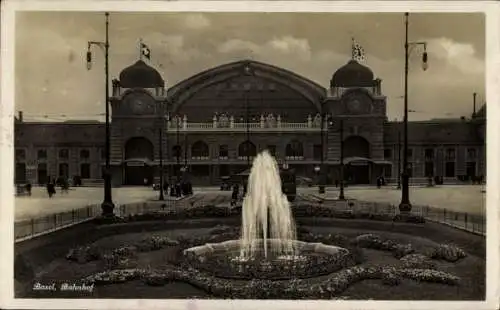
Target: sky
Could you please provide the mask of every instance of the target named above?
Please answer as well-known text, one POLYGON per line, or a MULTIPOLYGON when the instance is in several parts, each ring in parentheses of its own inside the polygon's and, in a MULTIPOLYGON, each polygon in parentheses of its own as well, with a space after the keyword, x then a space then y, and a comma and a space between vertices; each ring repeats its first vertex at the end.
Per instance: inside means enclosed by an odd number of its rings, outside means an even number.
MULTIPOLYGON (((362 63, 371 68, 376 76, 382 79, 382 91, 387 97, 387 112, 389 120, 400 119, 403 113, 404 75, 404 17, 402 13, 174 13, 110 13, 110 78, 117 78, 122 69, 134 63, 139 57, 138 43, 140 38, 151 48, 151 65, 161 73, 169 87, 200 71, 226 63, 243 59, 252 59, 285 68, 327 87, 334 72, 350 60, 352 36, 366 51, 366 60, 362 63)), ((104 41, 104 14, 99 12, 18 12, 16 18, 15 67, 16 111, 23 111, 25 120, 101 119, 104 108, 104 55, 97 47, 93 49, 93 69, 87 71, 86 62, 87 41, 104 41)), ((485 16, 478 13, 414 13, 410 15, 409 41, 426 41, 430 68, 424 72, 421 67, 422 47, 415 47, 410 55, 409 98, 410 120, 422 120, 434 118, 452 118, 471 115, 473 93, 477 91, 478 107, 485 101, 485 16)))

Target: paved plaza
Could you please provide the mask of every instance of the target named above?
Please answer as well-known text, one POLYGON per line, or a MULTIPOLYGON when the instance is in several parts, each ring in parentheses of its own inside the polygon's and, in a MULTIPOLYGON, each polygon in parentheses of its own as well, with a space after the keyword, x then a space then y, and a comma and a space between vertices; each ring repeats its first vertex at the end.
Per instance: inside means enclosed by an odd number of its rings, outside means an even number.
MULTIPOLYGON (((445 208, 457 212, 465 212, 475 214, 485 214, 486 210, 486 193, 482 191, 487 187, 483 185, 446 185, 442 186, 430 187, 420 186, 410 187, 410 200, 413 205, 429 206, 437 208, 445 208)), ((358 200, 378 202, 385 202, 398 205, 401 199, 401 191, 392 186, 387 186, 380 189, 373 187, 349 187, 345 188, 345 197, 358 200)), ((327 188, 325 195, 319 195, 317 187, 302 189, 305 194, 323 197, 327 199, 334 199, 338 197, 339 192, 338 188, 327 188)))
MULTIPOLYGON (((15 217, 18 221, 76 209, 95 204, 101 204, 103 196, 103 188, 84 187, 71 189, 68 194, 57 193, 54 197, 49 199, 44 188, 34 188, 32 197, 15 197, 15 217)), ((410 187, 410 194, 411 202, 416 205, 426 205, 439 208, 445 208, 453 211, 480 214, 484 214, 486 194, 482 192, 485 186, 461 186, 452 185, 431 188, 421 187, 410 187)), ((345 191, 346 197, 360 200, 398 204, 402 193, 393 187, 387 187, 380 189, 373 187, 348 187, 345 191)), ((158 197, 158 192, 148 187, 123 187, 113 189, 113 200, 117 205, 141 202, 158 197)), ((229 203, 230 192, 220 192, 217 187, 194 188, 194 191, 198 197, 203 196, 203 203, 229 203)), ((304 196, 317 195, 317 187, 299 188, 298 192, 304 196)), ((338 188, 327 188, 326 199, 338 197, 338 188)))

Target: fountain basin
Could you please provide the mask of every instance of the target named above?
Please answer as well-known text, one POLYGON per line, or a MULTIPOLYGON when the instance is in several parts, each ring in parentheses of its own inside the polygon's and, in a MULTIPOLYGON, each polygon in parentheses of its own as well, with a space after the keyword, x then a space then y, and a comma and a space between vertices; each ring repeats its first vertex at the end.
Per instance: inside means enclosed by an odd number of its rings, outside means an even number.
POLYGON ((268 256, 264 258, 263 239, 256 239, 256 246, 259 250, 249 257, 241 256, 240 250, 242 244, 242 240, 230 240, 219 243, 211 243, 186 249, 184 253, 187 264, 191 267, 210 274, 215 277, 233 279, 255 279, 282 280, 296 278, 310 278, 332 273, 346 267, 353 266, 354 262, 349 251, 345 248, 317 243, 310 243, 297 240, 290 240, 268 239, 268 256), (291 245, 295 253, 273 253, 272 249, 277 248, 284 243, 291 245))

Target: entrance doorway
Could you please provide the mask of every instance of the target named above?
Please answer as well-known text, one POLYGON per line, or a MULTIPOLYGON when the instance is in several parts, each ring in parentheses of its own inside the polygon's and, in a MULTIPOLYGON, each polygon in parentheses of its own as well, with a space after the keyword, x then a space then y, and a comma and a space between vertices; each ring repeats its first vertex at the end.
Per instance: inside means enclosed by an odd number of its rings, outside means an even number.
POLYGON ((364 138, 360 136, 350 136, 343 142, 344 163, 346 163, 344 172, 345 181, 351 184, 370 184, 371 171, 370 150, 370 143, 364 138))
POLYGON ((125 161, 126 163, 124 171, 125 173, 124 184, 129 185, 148 185, 152 184, 154 176, 154 170, 151 164, 154 159, 154 147, 150 140, 143 137, 135 137, 128 140, 125 145, 125 161))
POLYGON ((370 182, 370 166, 368 162, 365 162, 361 163, 353 163, 349 164, 344 168, 346 168, 345 181, 346 181, 350 184, 369 184, 370 182))

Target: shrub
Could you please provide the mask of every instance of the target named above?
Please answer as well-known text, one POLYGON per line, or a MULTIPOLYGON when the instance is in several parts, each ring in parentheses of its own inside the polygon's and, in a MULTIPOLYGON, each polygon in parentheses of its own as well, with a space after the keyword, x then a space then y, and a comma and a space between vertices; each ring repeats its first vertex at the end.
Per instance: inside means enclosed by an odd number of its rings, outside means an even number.
POLYGON ((403 264, 403 267, 408 268, 430 269, 436 268, 435 267, 435 265, 429 257, 422 254, 410 254, 406 255, 400 259, 403 264))
POLYGON ((451 244, 440 244, 435 248, 431 254, 431 258, 436 259, 441 259, 450 262, 455 262, 461 259, 466 257, 468 255, 463 250, 456 246, 451 244))
POLYGON ((145 252, 158 250, 169 246, 175 246, 179 245, 179 241, 171 239, 167 237, 157 236, 153 236, 148 238, 144 239, 140 242, 139 242, 134 246, 141 252, 145 252))
POLYGON ((79 248, 70 249, 70 250, 66 256, 66 259, 82 264, 92 261, 99 260, 102 256, 100 252, 97 247, 93 246, 90 246, 86 245, 88 246, 77 247, 79 248))
POLYGON ((396 244, 392 251, 394 257, 398 259, 410 254, 414 253, 415 251, 411 244, 402 245, 400 244, 396 244))

